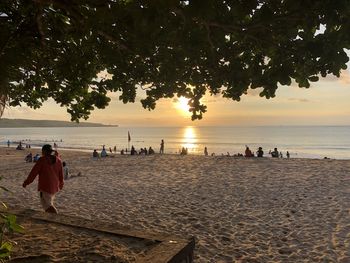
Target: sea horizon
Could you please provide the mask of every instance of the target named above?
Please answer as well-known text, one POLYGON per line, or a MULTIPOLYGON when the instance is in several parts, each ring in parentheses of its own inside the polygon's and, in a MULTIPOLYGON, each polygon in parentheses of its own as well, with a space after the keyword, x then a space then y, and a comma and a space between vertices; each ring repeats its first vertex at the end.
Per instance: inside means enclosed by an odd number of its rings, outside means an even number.
POLYGON ((116 147, 118 152, 122 149, 129 148, 133 145, 138 150, 151 147, 158 153, 161 139, 165 139, 165 153, 178 154, 182 147, 188 148, 189 154, 203 155, 204 147, 208 147, 209 154, 222 155, 232 155, 244 152, 246 144, 254 152, 261 146, 268 157, 268 152, 276 147, 285 157, 288 150, 292 158, 319 158, 350 159, 350 126, 345 125, 339 126, 323 126, 317 125, 299 126, 264 126, 213 126, 159 127, 44 127, 37 128, 33 127, 21 128, 0 128, 0 145, 6 145, 8 140, 14 143, 21 141, 35 147, 39 147, 45 143, 57 143, 60 148, 73 149, 88 151, 95 149, 100 150, 104 144, 107 149, 116 147), (131 136, 128 142, 128 132, 131 136))

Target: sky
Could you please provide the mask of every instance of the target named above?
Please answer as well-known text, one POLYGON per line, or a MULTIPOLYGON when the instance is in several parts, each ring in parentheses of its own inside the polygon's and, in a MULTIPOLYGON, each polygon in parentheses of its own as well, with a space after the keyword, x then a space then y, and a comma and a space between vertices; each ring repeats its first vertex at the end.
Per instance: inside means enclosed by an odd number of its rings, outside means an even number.
MULTIPOLYGON (((247 95, 243 95, 240 102, 235 101, 216 96, 206 95, 203 101, 207 106, 207 111, 203 116, 202 120, 191 121, 190 114, 186 110, 186 105, 175 99, 159 99, 155 110, 151 111, 144 109, 138 100, 134 103, 124 104, 118 100, 119 93, 110 94, 112 100, 109 106, 102 110, 94 110, 90 116, 89 122, 117 125, 127 127, 150 126, 241 126, 286 125, 350 125, 350 70, 344 70, 339 78, 329 76, 311 84, 310 89, 300 88, 295 83, 290 86, 280 86, 276 93, 276 97, 268 100, 259 96, 259 90, 250 90, 247 95)), ((26 106, 9 108, 5 110, 3 118, 13 118, 44 120, 59 120, 70 121, 70 117, 65 108, 58 105, 50 99, 39 109, 34 110, 26 106)))

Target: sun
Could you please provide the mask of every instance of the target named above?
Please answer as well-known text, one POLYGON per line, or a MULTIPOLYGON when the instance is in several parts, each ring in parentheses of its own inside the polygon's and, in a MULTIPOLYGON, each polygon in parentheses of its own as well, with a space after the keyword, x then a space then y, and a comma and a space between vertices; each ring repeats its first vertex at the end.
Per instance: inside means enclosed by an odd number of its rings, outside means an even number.
POLYGON ((188 104, 189 99, 184 97, 179 97, 175 105, 176 108, 182 112, 182 113, 187 114, 189 113, 189 108, 190 108, 188 104))

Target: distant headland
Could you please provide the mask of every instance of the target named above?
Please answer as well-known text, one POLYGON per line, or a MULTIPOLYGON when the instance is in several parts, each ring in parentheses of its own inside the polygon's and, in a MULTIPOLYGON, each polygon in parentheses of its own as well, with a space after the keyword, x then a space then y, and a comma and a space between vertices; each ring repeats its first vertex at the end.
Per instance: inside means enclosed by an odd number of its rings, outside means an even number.
POLYGON ((5 119, 7 118, 1 119, 0 117, 0 128, 16 128, 37 127, 118 127, 118 125, 106 125, 99 123, 86 122, 80 123, 66 121, 44 120, 40 120, 18 119, 5 119))

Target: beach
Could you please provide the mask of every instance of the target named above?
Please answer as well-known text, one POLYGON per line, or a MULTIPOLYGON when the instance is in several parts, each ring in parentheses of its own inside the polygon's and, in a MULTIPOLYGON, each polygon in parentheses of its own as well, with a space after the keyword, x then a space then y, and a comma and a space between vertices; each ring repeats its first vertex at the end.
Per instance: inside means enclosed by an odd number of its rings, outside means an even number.
MULTIPOLYGON (((93 161, 91 153, 60 150, 61 158, 66 161, 72 175, 82 174, 66 180, 63 190, 56 196, 56 205, 59 213, 94 220, 117 223, 123 226, 138 230, 173 234, 177 236, 194 236, 196 240, 195 262, 339 262, 343 263, 350 262, 350 160, 247 158, 238 158, 223 156, 162 155, 144 156, 117 155, 93 161)), ((12 193, 2 192, 1 200, 9 206, 41 210, 36 181, 25 189, 21 185, 34 164, 25 162, 24 158, 29 149, 17 151, 13 148, 0 147, 0 167, 1 185, 11 190, 12 193)), ((31 153, 41 152, 37 149, 31 149, 31 153)))

